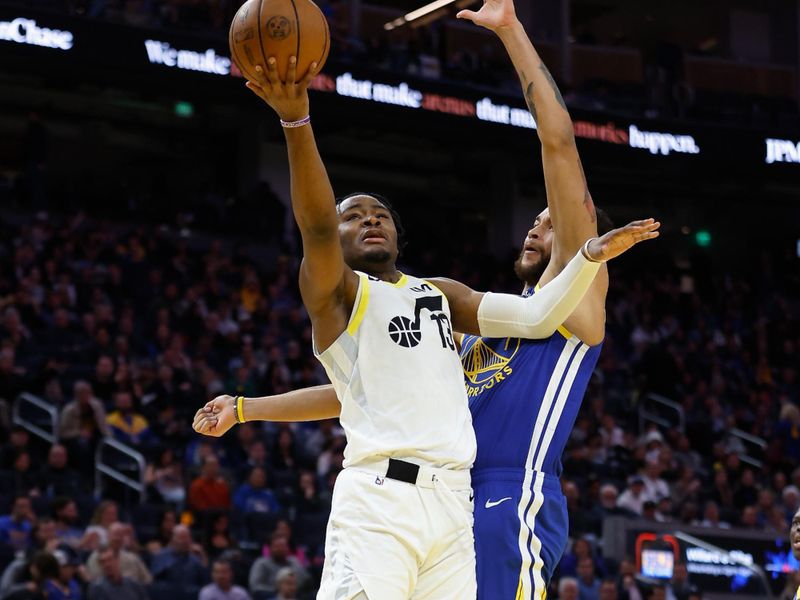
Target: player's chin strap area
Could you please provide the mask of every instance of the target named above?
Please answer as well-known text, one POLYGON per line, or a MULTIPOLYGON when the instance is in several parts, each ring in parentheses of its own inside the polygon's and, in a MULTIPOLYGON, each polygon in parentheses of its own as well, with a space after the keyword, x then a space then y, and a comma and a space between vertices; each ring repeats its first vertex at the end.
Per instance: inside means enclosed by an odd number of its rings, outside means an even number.
POLYGON ((551 336, 575 310, 589 289, 602 263, 591 260, 580 250, 576 255, 556 277, 535 294, 525 298, 509 294, 485 293, 478 309, 478 321, 481 336, 493 338, 514 337, 537 339, 551 336))

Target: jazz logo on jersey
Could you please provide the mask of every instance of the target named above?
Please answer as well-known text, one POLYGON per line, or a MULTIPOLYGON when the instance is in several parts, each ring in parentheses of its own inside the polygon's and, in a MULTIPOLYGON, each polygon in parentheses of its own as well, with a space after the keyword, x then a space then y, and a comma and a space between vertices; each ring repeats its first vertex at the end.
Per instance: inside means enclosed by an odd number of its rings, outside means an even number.
POLYGON ((421 320, 421 314, 423 310, 429 311, 431 320, 437 324, 442 347, 454 350, 455 346, 452 335, 452 329, 447 314, 443 312, 443 304, 441 295, 416 298, 413 322, 409 317, 400 315, 392 318, 389 323, 388 330, 389 335, 393 342, 403 347, 412 348, 418 345, 422 341, 421 320))
POLYGON ((497 384, 512 374, 513 369, 509 364, 520 348, 520 340, 509 338, 503 341, 495 347, 488 346, 481 338, 473 337, 466 337, 461 355, 462 363, 466 378, 467 390, 468 397, 474 397, 497 384))

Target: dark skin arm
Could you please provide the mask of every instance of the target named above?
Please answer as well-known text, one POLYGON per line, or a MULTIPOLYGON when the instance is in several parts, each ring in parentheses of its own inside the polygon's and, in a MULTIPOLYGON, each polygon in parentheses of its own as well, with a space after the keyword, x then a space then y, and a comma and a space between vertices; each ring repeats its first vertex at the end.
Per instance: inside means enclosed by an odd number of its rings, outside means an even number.
MULTIPOLYGON (((620 255, 640 242, 658 237, 658 230, 660 223, 649 220, 635 221, 623 227, 615 229, 598 238, 592 238, 587 247, 587 251, 590 258, 598 262, 606 262, 620 255)), ((454 280, 445 278, 428 279, 447 297, 450 307, 453 329, 459 332, 475 335, 481 335, 478 319, 478 309, 485 294, 474 290, 463 284, 454 280)), ((531 297, 528 301, 536 301, 531 297)))
MULTIPOLYGON (((316 346, 321 351, 327 349, 345 329, 358 290, 358 276, 344 262, 338 230, 339 220, 333 191, 325 167, 319 154, 311 125, 284 129, 287 144, 290 166, 292 209, 302 237, 303 255, 299 277, 301 295, 313 325, 316 346)), ((286 83, 279 81, 276 60, 271 57, 268 62, 266 74, 260 66, 256 68, 263 76, 260 82, 247 81, 247 87, 271 106, 284 121, 296 121, 309 114, 308 85, 316 71, 316 64, 312 64, 307 75, 296 83, 295 60, 291 56, 286 83)))

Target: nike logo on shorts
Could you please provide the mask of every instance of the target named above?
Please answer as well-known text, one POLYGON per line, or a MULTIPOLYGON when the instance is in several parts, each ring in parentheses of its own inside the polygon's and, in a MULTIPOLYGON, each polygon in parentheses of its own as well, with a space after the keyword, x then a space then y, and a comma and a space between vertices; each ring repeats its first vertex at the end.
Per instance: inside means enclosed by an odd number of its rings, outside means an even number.
POLYGON ((509 500, 513 499, 510 497, 506 497, 496 501, 492 501, 489 499, 486 500, 485 507, 487 509, 492 508, 508 500, 509 500))

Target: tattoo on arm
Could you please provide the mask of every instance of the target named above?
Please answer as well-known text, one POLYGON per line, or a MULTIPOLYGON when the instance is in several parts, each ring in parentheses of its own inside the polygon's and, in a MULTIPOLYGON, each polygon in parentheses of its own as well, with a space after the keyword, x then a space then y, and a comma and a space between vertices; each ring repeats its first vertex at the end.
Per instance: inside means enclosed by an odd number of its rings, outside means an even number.
POLYGON ((596 210, 590 193, 588 189, 588 185, 580 159, 578 156, 578 165, 584 185, 584 195, 583 204, 588 213, 592 223, 596 222, 597 217, 596 214, 596 210))
POLYGON ((554 79, 544 63, 541 61, 539 68, 542 71, 554 93, 556 99, 561 106, 566 110, 568 109, 563 98, 558 88, 554 79))
POLYGON ((531 114, 536 122, 538 123, 538 120, 536 108, 534 101, 534 96, 533 92, 534 88, 534 84, 532 82, 527 85, 525 90, 524 95, 527 105, 531 114))

